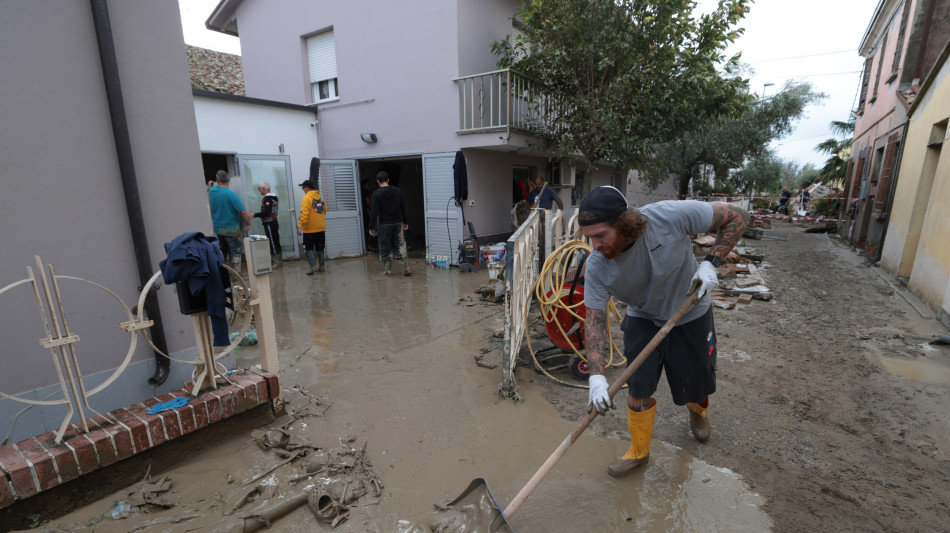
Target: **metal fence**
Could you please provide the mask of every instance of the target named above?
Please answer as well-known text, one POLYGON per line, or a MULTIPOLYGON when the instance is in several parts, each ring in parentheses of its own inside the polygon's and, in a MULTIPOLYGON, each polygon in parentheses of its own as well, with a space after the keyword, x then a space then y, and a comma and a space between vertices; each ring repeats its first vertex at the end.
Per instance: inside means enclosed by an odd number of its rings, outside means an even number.
POLYGON ((512 235, 506 242, 505 295, 505 328, 501 391, 506 397, 518 398, 514 374, 522 344, 527 330, 527 312, 531 303, 532 291, 539 273, 539 266, 556 248, 573 239, 579 228, 576 214, 569 219, 565 218, 562 209, 555 212, 535 208, 526 220, 512 235))
POLYGON ((509 69, 505 69, 453 79, 459 87, 459 133, 474 133, 504 129, 539 133, 550 130, 550 118, 556 104, 555 100, 543 92, 541 84, 509 69))

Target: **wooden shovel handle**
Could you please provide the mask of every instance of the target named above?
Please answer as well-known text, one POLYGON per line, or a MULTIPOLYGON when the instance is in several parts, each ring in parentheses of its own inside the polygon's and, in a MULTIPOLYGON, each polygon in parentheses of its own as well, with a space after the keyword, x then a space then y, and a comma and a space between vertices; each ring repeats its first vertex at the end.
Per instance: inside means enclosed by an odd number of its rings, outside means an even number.
MULTIPOLYGON (((508 519, 514 514, 569 448, 599 414, 592 408, 581 422, 562 442, 530 479, 503 511, 503 515, 508 519)), ((656 348, 669 332, 699 299, 696 295, 700 284, 694 282, 683 304, 670 318, 638 355, 608 389, 608 394, 611 402, 617 393, 644 361, 656 348)))

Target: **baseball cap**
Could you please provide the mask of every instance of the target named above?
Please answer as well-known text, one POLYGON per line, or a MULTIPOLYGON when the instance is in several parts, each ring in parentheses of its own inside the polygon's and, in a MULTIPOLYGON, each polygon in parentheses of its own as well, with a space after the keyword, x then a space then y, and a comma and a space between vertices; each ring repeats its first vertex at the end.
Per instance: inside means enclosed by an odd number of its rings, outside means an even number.
POLYGON ((308 179, 299 184, 300 187, 306 187, 314 189, 316 189, 316 187, 313 181, 308 179))
POLYGON ((619 190, 611 186, 602 186, 593 189, 582 199, 579 209, 578 222, 582 227, 603 222, 609 222, 617 218, 628 209, 626 198, 619 190))

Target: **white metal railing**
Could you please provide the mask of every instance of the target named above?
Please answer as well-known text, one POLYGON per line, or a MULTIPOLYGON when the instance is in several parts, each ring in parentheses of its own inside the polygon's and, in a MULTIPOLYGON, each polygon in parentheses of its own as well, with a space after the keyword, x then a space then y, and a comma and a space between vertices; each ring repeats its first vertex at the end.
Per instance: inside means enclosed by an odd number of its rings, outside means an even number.
POLYGON ((549 129, 548 119, 555 104, 553 99, 544 93, 540 84, 510 69, 505 69, 452 79, 459 87, 460 107, 459 133, 473 133, 503 129, 510 129, 531 132, 543 132, 549 129))
POLYGON ((505 330, 501 392, 508 397, 519 397, 515 387, 514 372, 527 327, 526 312, 531 303, 532 291, 539 273, 539 264, 557 248, 567 242, 571 241, 579 228, 576 212, 570 219, 566 219, 562 210, 554 211, 534 209, 526 220, 512 235, 506 243, 506 258, 505 281, 506 296, 505 305, 505 330), (543 242, 541 238, 542 227, 544 235, 543 242))

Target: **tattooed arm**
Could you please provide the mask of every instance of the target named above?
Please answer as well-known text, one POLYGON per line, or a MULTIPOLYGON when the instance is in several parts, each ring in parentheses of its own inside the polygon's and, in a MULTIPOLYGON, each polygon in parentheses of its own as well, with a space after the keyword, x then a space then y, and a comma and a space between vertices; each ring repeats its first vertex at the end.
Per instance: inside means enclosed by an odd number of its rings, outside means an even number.
POLYGON ((715 233, 717 237, 710 253, 724 260, 741 237, 748 223, 749 217, 748 213, 743 209, 731 204, 719 202, 710 204, 713 209, 713 219, 708 233, 715 233))
POLYGON ((586 315, 586 320, 584 329, 585 353, 591 374, 604 374, 605 364, 605 355, 609 349, 606 326, 607 318, 607 313, 606 309, 593 309, 587 308, 586 315))

